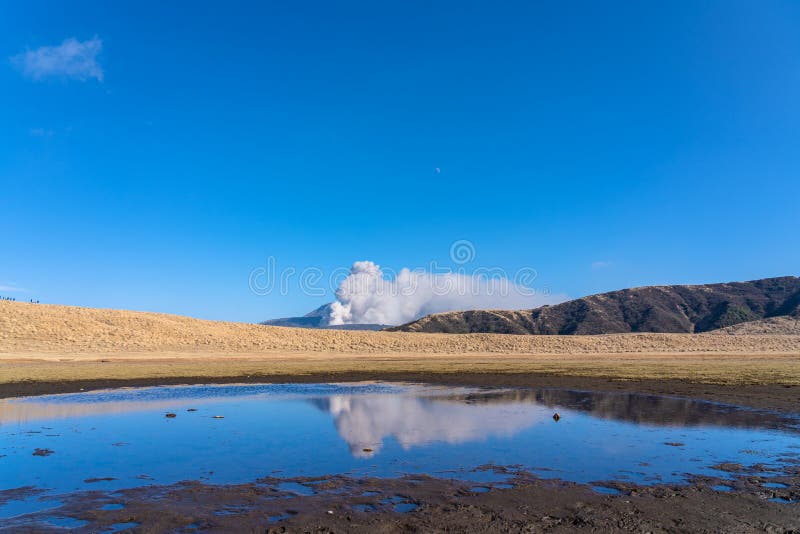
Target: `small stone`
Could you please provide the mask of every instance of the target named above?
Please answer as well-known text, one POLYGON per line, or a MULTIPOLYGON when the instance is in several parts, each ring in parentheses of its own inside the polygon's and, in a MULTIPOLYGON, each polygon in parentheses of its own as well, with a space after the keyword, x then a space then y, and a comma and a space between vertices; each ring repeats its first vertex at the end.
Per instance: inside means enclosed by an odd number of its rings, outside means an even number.
POLYGON ((175 418, 178 416, 174 413, 167 413, 165 416, 165 417, 170 418, 175 418))
POLYGON ((216 419, 224 419, 224 416, 218 415, 214 415, 213 418, 216 419))
POLYGON ((373 452, 373 449, 371 448, 363 448, 362 451, 365 452, 373 452))
POLYGON ((554 421, 559 421, 561 417, 559 414, 560 413, 554 413, 553 418, 554 421))
POLYGON ((194 408, 190 408, 186 410, 188 411, 186 412, 195 412, 198 410, 194 408))
POLYGON ((31 455, 44 457, 47 456, 54 454, 54 451, 50 449, 44 448, 36 448, 32 454, 31 455))
POLYGON ((334 511, 333 513, 333 510, 329 510, 328 509, 327 514, 332 515, 333 515, 334 511))

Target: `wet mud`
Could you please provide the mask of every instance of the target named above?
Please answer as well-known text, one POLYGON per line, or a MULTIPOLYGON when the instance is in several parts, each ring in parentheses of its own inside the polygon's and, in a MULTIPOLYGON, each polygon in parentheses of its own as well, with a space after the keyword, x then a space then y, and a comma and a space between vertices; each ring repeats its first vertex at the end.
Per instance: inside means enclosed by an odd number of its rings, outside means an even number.
MULTIPOLYGON (((800 528, 800 466, 788 467, 779 472, 765 470, 765 466, 720 466, 720 476, 693 477, 689 484, 644 486, 617 481, 599 481, 591 485, 541 479, 529 472, 493 466, 484 467, 510 476, 503 483, 474 483, 413 475, 396 479, 352 479, 345 476, 284 479, 267 477, 248 484, 212 486, 191 481, 168 486, 150 486, 107 493, 90 491, 58 498, 64 503, 60 508, 30 515, 5 526, 4 532, 63 532, 61 525, 71 524, 75 532, 93 532, 119 529, 140 532, 448 532, 570 532, 574 531, 699 532, 791 532, 800 528)), ((21 488, 19 492, 29 494, 31 488, 21 488)))

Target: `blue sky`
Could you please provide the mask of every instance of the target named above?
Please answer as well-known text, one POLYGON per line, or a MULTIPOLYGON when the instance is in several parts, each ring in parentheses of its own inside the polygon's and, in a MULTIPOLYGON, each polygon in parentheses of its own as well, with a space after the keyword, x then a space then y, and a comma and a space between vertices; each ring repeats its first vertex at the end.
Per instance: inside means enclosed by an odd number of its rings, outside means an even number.
POLYGON ((45 302, 171 312, 206 318, 251 321, 302 313, 332 299, 332 294, 309 296, 291 283, 288 292, 258 295, 249 290, 249 274, 274 256, 278 268, 315 266, 325 273, 369 259, 387 268, 451 266, 450 243, 462 239, 472 242, 477 255, 466 267, 535 268, 536 287, 571 297, 636 285, 727 281, 800 274, 800 3, 787 1, 631 2, 296 2, 291 3, 27 2, 0 6, 0 177, 1 211, 0 294, 45 302))

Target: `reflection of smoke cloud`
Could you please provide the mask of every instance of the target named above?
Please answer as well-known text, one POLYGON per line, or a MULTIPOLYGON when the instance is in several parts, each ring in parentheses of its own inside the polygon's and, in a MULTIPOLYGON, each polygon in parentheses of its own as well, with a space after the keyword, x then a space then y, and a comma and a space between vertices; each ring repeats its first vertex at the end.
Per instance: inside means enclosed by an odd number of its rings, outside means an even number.
POLYGON ((486 438, 491 436, 506 437, 549 417, 548 409, 528 404, 514 403, 473 405, 440 401, 415 397, 386 395, 382 396, 332 396, 316 404, 322 408, 326 409, 333 415, 338 432, 348 444, 354 456, 369 457, 381 448, 383 439, 392 435, 404 449, 435 441, 457 443, 486 438))
MULTIPOLYGON (((336 292, 337 301, 332 304, 328 321, 330 325, 357 324, 384 324, 397 325, 417 319, 425 315, 447 311, 494 308, 514 309, 531 308, 559 300, 535 294, 532 288, 520 285, 505 277, 502 272, 494 270, 477 271, 473 274, 455 273, 434 273, 403 269, 391 280, 385 278, 381 267, 370 261, 360 261, 354 263, 347 278, 341 282, 336 292)), ((533 275, 522 282, 531 282, 536 273, 532 271, 533 275)))

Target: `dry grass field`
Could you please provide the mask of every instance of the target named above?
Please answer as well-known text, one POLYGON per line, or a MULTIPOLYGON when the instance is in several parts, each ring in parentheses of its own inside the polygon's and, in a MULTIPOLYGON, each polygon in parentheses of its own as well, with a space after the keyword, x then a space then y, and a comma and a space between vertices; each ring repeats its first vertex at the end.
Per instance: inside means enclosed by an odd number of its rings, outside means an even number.
POLYGON ((438 374, 447 373, 529 373, 638 380, 645 379, 676 379, 719 384, 800 384, 800 335, 619 334, 594 336, 549 336, 474 334, 465 335, 296 329, 237 323, 208 321, 173 315, 1 301, 0 306, 0 383, 36 381, 121 380, 137 378, 282 376, 327 373, 334 376, 353 372, 438 374))

